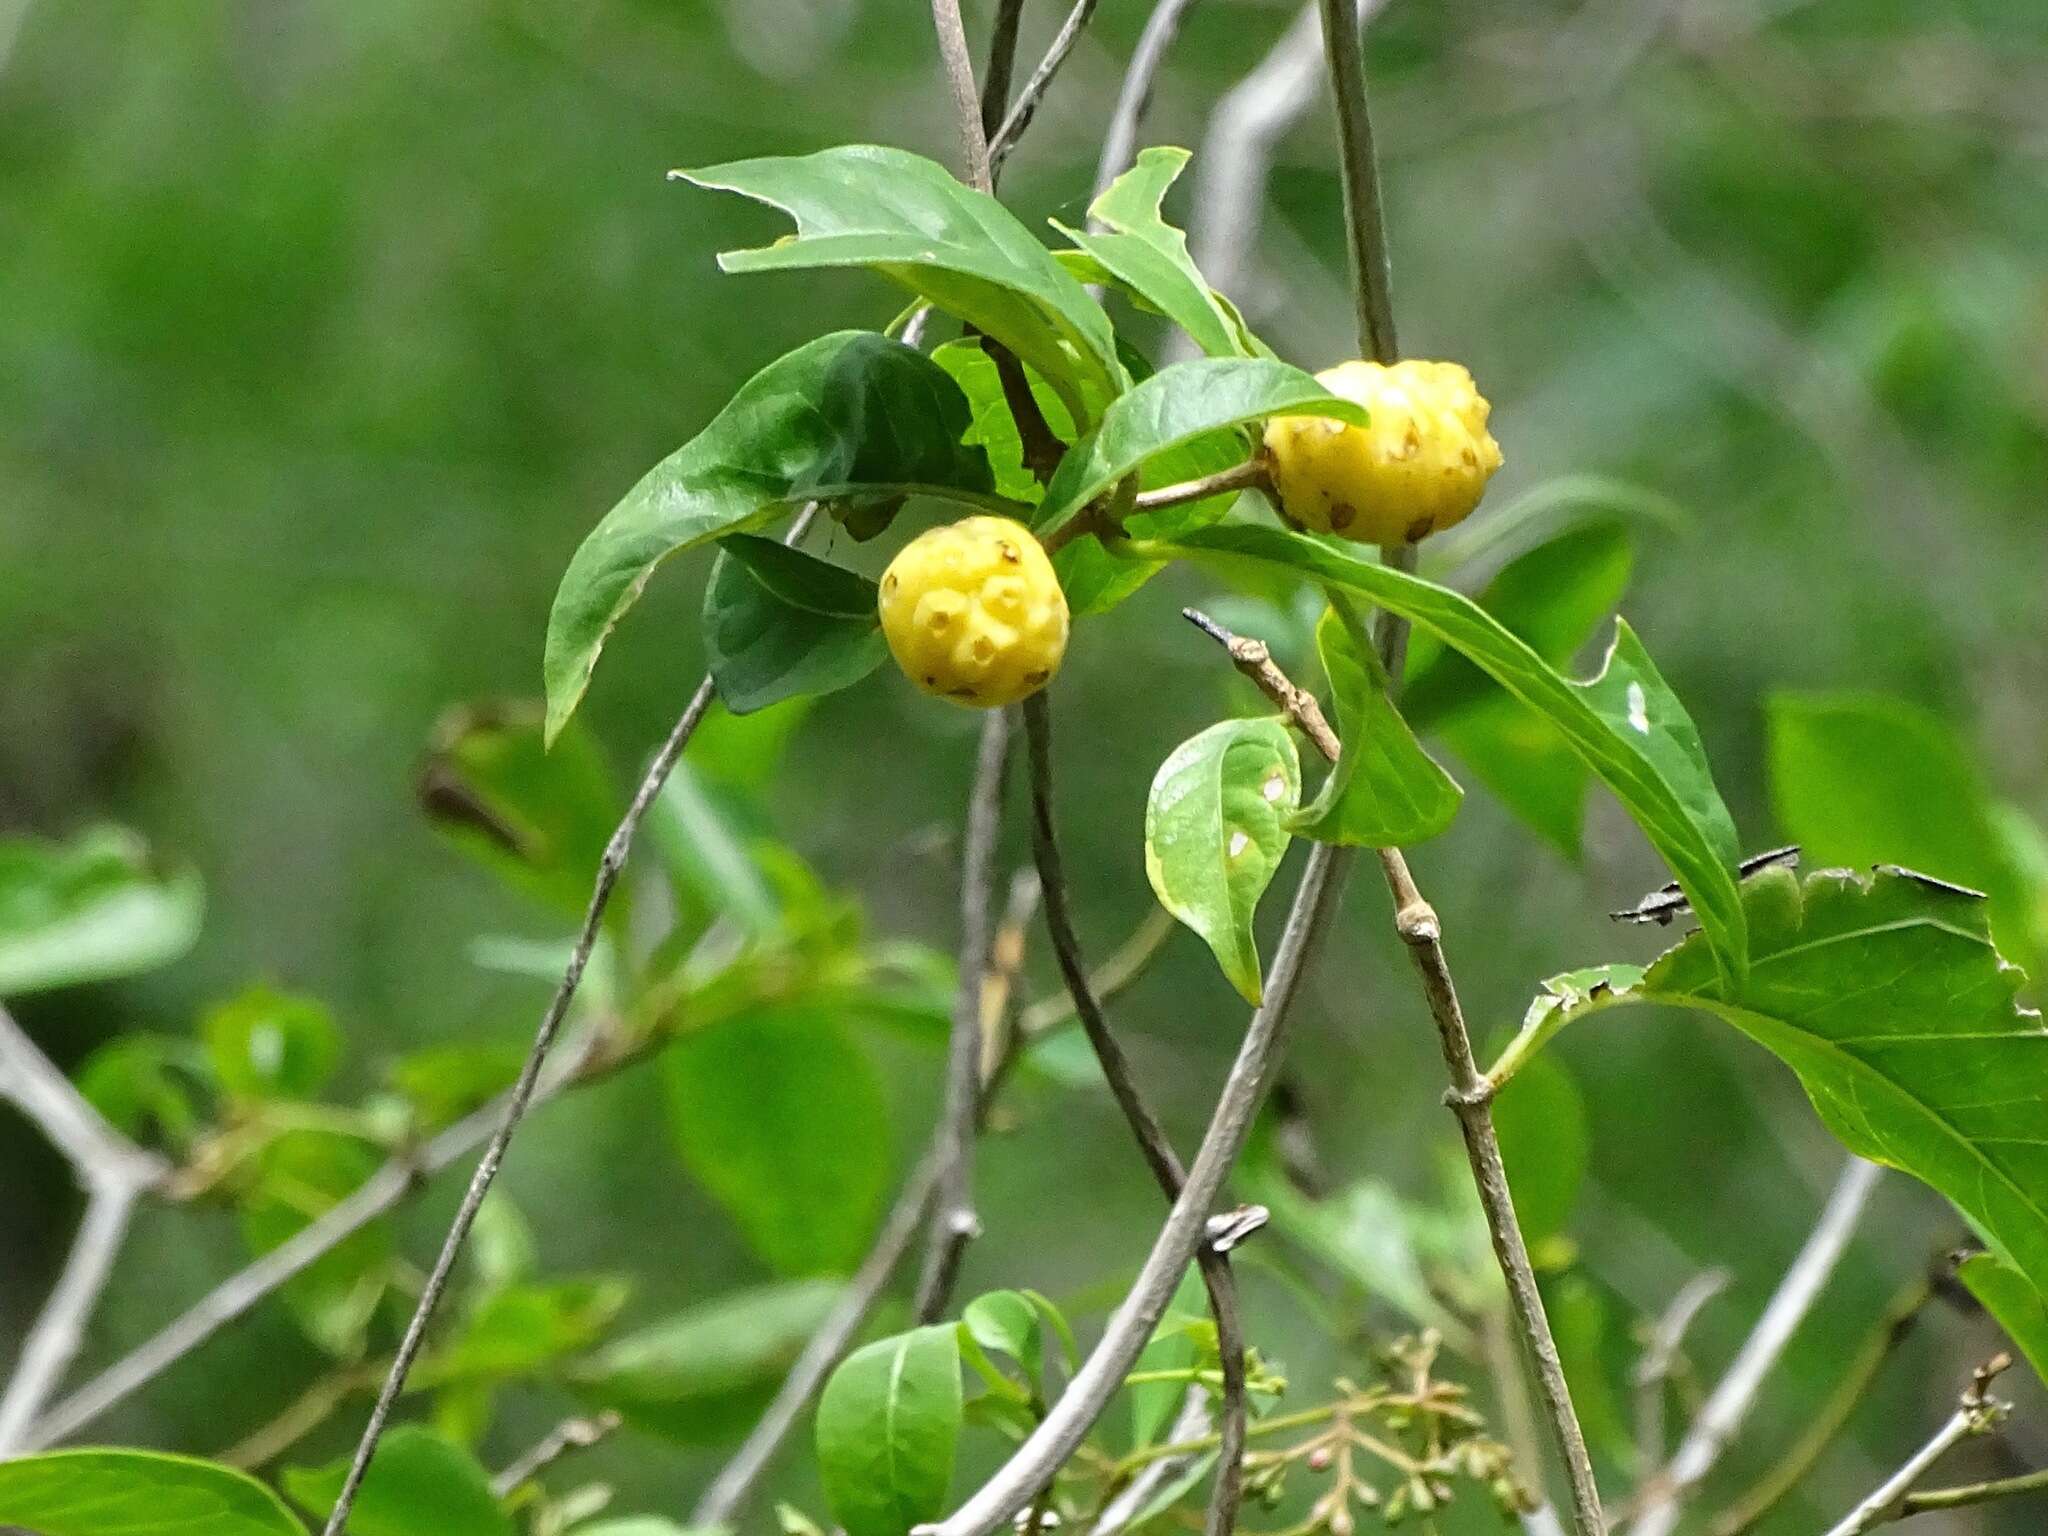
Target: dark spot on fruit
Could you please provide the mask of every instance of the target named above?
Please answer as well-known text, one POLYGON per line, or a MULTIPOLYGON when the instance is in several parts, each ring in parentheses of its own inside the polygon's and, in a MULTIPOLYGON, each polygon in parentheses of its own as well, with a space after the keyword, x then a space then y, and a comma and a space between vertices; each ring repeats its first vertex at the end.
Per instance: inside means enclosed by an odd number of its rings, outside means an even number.
POLYGON ((1001 558, 1007 563, 1018 563, 1021 557, 1015 546, 1007 541, 1001 541, 998 545, 1001 558))
POLYGON ((1043 669, 1036 669, 1027 674, 1026 682, 1034 687, 1040 686, 1049 680, 1050 674, 1049 670, 1043 669))
POLYGON ((1347 528, 1356 520, 1357 514, 1356 509, 1348 502, 1337 502, 1332 504, 1329 517, 1332 530, 1341 531, 1347 528))
POLYGON ((1430 533, 1433 526, 1433 517, 1425 516, 1409 524, 1404 535, 1409 543, 1416 542, 1430 533))
POLYGON ((899 577, 893 573, 885 575, 884 589, 892 594, 897 590, 899 583, 899 577))

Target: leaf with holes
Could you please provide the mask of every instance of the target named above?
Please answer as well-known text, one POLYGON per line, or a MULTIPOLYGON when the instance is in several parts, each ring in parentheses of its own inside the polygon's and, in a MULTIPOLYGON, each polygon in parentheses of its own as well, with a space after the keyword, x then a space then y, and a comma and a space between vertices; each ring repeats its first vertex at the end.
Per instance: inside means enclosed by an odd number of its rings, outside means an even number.
POLYGON ((1156 456, 1211 434, 1283 415, 1320 415, 1360 425, 1368 418, 1363 407, 1330 393, 1312 376, 1285 363, 1266 359, 1212 358, 1173 364, 1133 387, 1110 406, 1098 427, 1074 446, 1056 469, 1034 526, 1042 538, 1071 520, 1089 503, 1156 456))
POLYGON ((1077 420, 1091 421, 1126 382, 1109 319, 1083 286, 1063 269, 1044 245, 996 199, 962 184, 936 162, 900 149, 847 144, 799 157, 759 158, 675 174, 701 187, 730 191, 780 209, 796 221, 797 235, 763 248, 726 252, 718 260, 723 271, 738 273, 854 266, 871 268, 1006 346, 1056 387, 1077 420))
POLYGON ((1326 541, 1282 530, 1247 526, 1224 526, 1193 533, 1159 550, 1292 572, 1372 601, 1438 636, 1551 723, 1612 791, 1675 873, 1729 975, 1739 979, 1748 964, 1746 921, 1734 871, 1738 855, 1733 823, 1713 781, 1696 728, 1628 626, 1620 622, 1603 671, 1584 683, 1568 681, 1527 644, 1469 598, 1326 541))
POLYGON ((795 696, 831 693, 860 681, 879 665, 887 652, 879 627, 876 584, 856 573, 766 538, 736 533, 723 539, 706 594, 703 623, 710 669, 723 703, 732 714, 747 714, 795 696))
POLYGON ((1827 1127, 1855 1154, 1906 1171, 1943 1194, 1974 1223, 1993 1249, 2038 1288, 2048 1285, 2048 1100, 2039 1087, 2048 1071, 2048 1035, 2038 1015, 2015 1002, 2024 975, 1999 957, 1990 940, 1984 901, 1974 893, 1885 866, 1866 879, 1841 871, 1819 871, 1803 878, 1779 866, 1753 876, 1740 887, 1752 941, 1752 963, 1745 980, 1730 981, 1698 933, 1665 954, 1632 984, 1626 969, 1582 973, 1554 984, 1509 1054, 1522 1056, 1565 1024, 1625 1004, 1652 1003, 1697 1008, 1728 1022, 1791 1066, 1827 1127))
POLYGON ((1326 612, 1317 629, 1317 645, 1335 698, 1341 753, 1313 803, 1291 819, 1291 831, 1318 841, 1369 848, 1403 846, 1431 838, 1449 827, 1462 799, 1462 790, 1426 752, 1386 693, 1385 678, 1361 618, 1341 596, 1326 612))
POLYGON ((944 1511, 963 1412, 958 1329, 951 1324, 917 1328, 871 1344, 846 1357, 825 1386, 816 1412, 816 1441, 821 1476, 830 1508, 850 1536, 900 1536, 944 1511))
POLYGON ((1277 870, 1291 837, 1285 823, 1300 801, 1300 766, 1287 726, 1275 719, 1221 721, 1182 744, 1164 761, 1151 786, 1145 818, 1145 857, 1148 877, 1161 904, 1209 945, 1227 978, 1247 1000, 1257 1004, 1262 993, 1262 974, 1252 925, 1257 902, 1277 870))
POLYGON ((1162 200, 1191 157, 1189 151, 1172 146, 1149 148, 1090 205, 1089 214, 1100 230, 1075 230, 1054 219, 1053 224, 1107 277, 1180 326, 1204 353, 1216 357, 1254 356, 1238 327, 1189 257, 1185 233, 1165 222, 1161 212, 1162 200))
POLYGON ((649 472, 583 541, 567 568, 551 611, 543 668, 547 694, 547 738, 552 741, 578 705, 610 630, 634 603, 661 561, 682 550, 734 532, 748 531, 803 500, 908 493, 932 494, 999 511, 1011 505, 994 497, 986 457, 962 441, 970 422, 968 404, 949 374, 920 353, 873 332, 838 332, 810 342, 770 364, 746 383, 700 434, 649 472))

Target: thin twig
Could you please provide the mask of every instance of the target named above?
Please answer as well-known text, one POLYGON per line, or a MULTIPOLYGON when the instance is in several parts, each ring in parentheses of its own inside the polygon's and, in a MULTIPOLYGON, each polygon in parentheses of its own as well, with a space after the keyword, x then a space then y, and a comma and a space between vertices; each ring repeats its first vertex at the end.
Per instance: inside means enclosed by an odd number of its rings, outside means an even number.
MULTIPOLYGON (((1135 1522, 1159 1492, 1186 1472, 1208 1450, 1193 1450, 1177 1456, 1163 1457, 1149 1462, 1110 1500, 1088 1528, 1088 1536, 1115 1536, 1135 1522)), ((1201 1387, 1191 1387, 1184 1398, 1181 1410, 1165 1437, 1168 1445, 1178 1445, 1207 1438, 1212 1434, 1208 1395, 1201 1387)))
POLYGON ((1292 682, 1273 660, 1268 645, 1257 638, 1237 635, 1198 609, 1185 608, 1182 616, 1224 647, 1234 667, 1247 678, 1291 719, 1327 761, 1335 764, 1341 753, 1341 744, 1315 696, 1292 682))
POLYGON ((990 1536, 1004 1527, 1069 1459, 1114 1396, 1151 1335, 1187 1265, 1205 1239, 1208 1215, 1242 1148, 1278 1056, 1284 1024, 1306 966, 1328 928, 1351 863, 1348 850, 1320 844, 1309 854, 1269 976, 1265 1002, 1254 1012, 1182 1190, 1126 1298, 1111 1317, 1097 1345, 1048 1414, 1002 1467, 946 1519, 918 1530, 936 1536, 990 1536))
POLYGON ((1920 1313, 1935 1294, 1935 1278, 1931 1269, 1912 1280, 1895 1295, 1876 1327, 1858 1349, 1820 1407, 1812 1413, 1798 1435, 1776 1463, 1711 1524, 1712 1536, 1738 1536, 1751 1529, 1800 1483, 1842 1431, 1858 1407, 1866 1401, 1872 1383, 1912 1329, 1920 1313))
POLYGON ((1904 1514, 1904 1502, 1915 1485, 1947 1452, 1964 1439, 1990 1431, 2003 1416, 2008 1406, 1988 1394, 1989 1383, 2012 1363, 2009 1355, 1999 1354, 1977 1370, 1951 1418, 1888 1479, 1827 1532, 1827 1536, 1859 1536, 1904 1514))
MULTIPOLYGON (((1034 854, 1041 882, 1047 929, 1060 971, 1105 1079, 1168 1203, 1178 1198, 1186 1184, 1185 1170, 1139 1088, 1128 1061, 1092 991, 1068 901, 1068 891, 1053 817, 1050 709, 1043 692, 1026 699, 1023 708, 1029 752, 1034 854)), ((1202 1243, 1195 1254, 1216 1326, 1222 1385, 1220 1412, 1221 1450, 1205 1526, 1206 1536, 1230 1536, 1242 1492, 1242 1461, 1247 1413, 1244 1336, 1234 1277, 1228 1258, 1211 1243, 1202 1243)))
MULTIPOLYGON (((1154 903, 1126 941, 1094 970, 1090 977, 1090 989, 1100 1003, 1107 1004, 1144 974, 1179 927, 1171 914, 1154 903)), ((1028 1005, 1019 1016, 1017 1030, 1026 1043, 1034 1042, 1077 1019, 1070 994, 1063 988, 1028 1005)))
POLYGON ((984 136, 989 137, 997 133, 1005 113, 1014 67, 1024 0, 1001 0, 990 33, 989 56, 980 92, 980 120, 984 136))
POLYGON ((1942 1488, 1909 1492, 1901 1502, 1901 1516, 1958 1508, 2048 1491, 2048 1469, 2016 1476, 1942 1488))
POLYGON ((1077 0, 1040 62, 1020 90, 998 129, 990 138, 988 149, 990 175, 995 174, 1030 123, 1051 84, 1068 57, 1098 5, 1099 0, 1077 0))
POLYGON ((931 1322, 944 1312, 965 1247, 980 1232, 973 1196, 974 1127, 983 1059, 982 992, 989 961, 995 876, 995 848, 999 832, 1003 783, 1011 730, 1007 710, 991 710, 983 720, 963 839, 961 902, 961 942, 941 1119, 942 1172, 931 1237, 917 1287, 914 1311, 920 1322, 931 1322))
POLYGON ((1157 76, 1185 18, 1199 0, 1162 0, 1151 13, 1137 41, 1105 134, 1091 196, 1098 197, 1133 163, 1139 130, 1150 105, 1157 76))
POLYGON ((604 851, 585 918, 562 979, 543 1016, 519 1077, 506 1099, 499 1124, 486 1145, 427 1280, 324 1528, 324 1536, 340 1536, 393 1408, 425 1340, 427 1327, 448 1285, 458 1255, 539 1083, 540 1075, 601 932, 604 915, 639 826, 711 704, 715 691, 711 678, 704 679, 654 759, 604 851))
POLYGON ((506 1498, 572 1450, 585 1449, 597 1444, 619 1428, 623 1419, 617 1411, 606 1410, 593 1416, 566 1418, 533 1446, 500 1471, 492 1480, 492 1492, 498 1499, 506 1498))
POLYGON ((1255 457, 1241 464, 1191 480, 1137 493, 1133 501, 1137 511, 1154 511, 1228 492, 1250 488, 1267 489, 1271 482, 1268 467, 1262 458, 1255 457))
POLYGON ((961 144, 964 180, 979 191, 991 192, 993 183, 988 139, 982 127, 981 108, 977 98, 972 61, 959 0, 932 0, 931 6, 936 37, 951 96, 961 144))
POLYGON ((1807 1316, 1846 1250, 1881 1171, 1877 1165, 1852 1157, 1846 1164, 1816 1224, 1751 1333, 1706 1402, 1664 1471, 1645 1484, 1645 1503, 1630 1536, 1668 1536, 1677 1523, 1683 1500, 1713 1467, 1746 1418, 1762 1386, 1801 1321, 1807 1316))
POLYGON ((1391 302, 1390 262, 1377 160, 1364 81, 1361 28, 1354 0, 1320 0, 1324 46, 1337 113, 1347 238, 1361 345, 1374 360, 1391 365, 1399 356, 1391 302))
POLYGON ((1665 1394, 1687 1332, 1704 1307, 1727 1288, 1733 1277, 1726 1269, 1713 1268, 1693 1277, 1678 1291, 1650 1331, 1643 1352, 1633 1372, 1636 1406, 1636 1427, 1638 1451, 1645 1469, 1661 1465, 1667 1453, 1665 1423, 1665 1394))
POLYGON ((0 1097, 13 1102, 69 1161, 78 1185, 87 1195, 86 1208, 64 1266, 22 1344, 13 1373, 0 1400, 0 1456, 23 1445, 36 1418, 75 1357, 91 1315, 105 1287, 140 1195, 166 1178, 168 1164, 128 1140, 108 1124, 0 1006, 0 1097))

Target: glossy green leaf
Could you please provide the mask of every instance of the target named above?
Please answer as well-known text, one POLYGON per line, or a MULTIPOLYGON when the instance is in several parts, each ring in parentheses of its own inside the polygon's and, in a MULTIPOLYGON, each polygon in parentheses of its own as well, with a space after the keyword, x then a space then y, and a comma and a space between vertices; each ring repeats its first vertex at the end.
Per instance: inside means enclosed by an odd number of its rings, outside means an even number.
POLYGON ((2003 952, 2030 966, 2042 959, 2033 913, 2034 894, 2015 859, 1981 769, 1957 732, 1938 716, 1904 701, 1878 695, 1777 693, 1767 705, 1770 782, 1774 810, 1789 837, 1802 845, 1807 866, 1865 867, 1876 862, 1896 863, 1983 891, 1989 896, 1991 927, 2003 952))
POLYGON ((1625 972, 1578 973, 1526 1028, 1547 1037, 1563 1024, 1622 1004, 1646 1002, 1697 1008, 1727 1021, 1791 1066, 1827 1127, 1855 1154, 1906 1171, 1941 1192, 1971 1220, 1993 1248, 2038 1287, 2048 1284, 2048 1098, 2039 1089, 2048 1068, 2048 1029, 2014 998, 2024 977, 1992 948, 1982 899, 1923 877, 1882 867, 1866 880, 1837 870, 1798 876, 1779 866, 1752 877, 1741 886, 1752 938, 1752 967, 1745 981, 1729 982, 1697 933, 1660 958, 1630 987, 1625 972))
POLYGON ((709 667, 724 705, 734 714, 750 713, 795 696, 831 693, 856 683, 873 671, 888 653, 879 626, 877 588, 865 577, 769 539, 735 533, 724 539, 707 589, 703 619, 709 667))
POLYGON ((1479 606, 1466 597, 1322 540, 1273 528, 1225 526, 1190 534, 1175 548, 1295 571, 1323 584, 1357 594, 1436 634, 1520 700, 1549 720, 1613 792, 1672 869, 1731 976, 1740 977, 1748 962, 1745 917, 1736 884, 1737 843, 1731 819, 1713 783, 1696 728, 1626 623, 1621 623, 1601 673, 1585 683, 1569 682, 1479 606))
POLYGON ((1022 1366, 1028 1379, 1035 1383, 1042 1379, 1043 1349, 1039 1310, 1027 1294, 1012 1289, 987 1293, 974 1299, 962 1311, 962 1323, 974 1341, 983 1349, 1008 1356, 1022 1366))
POLYGON ((823 1389, 816 1413, 816 1441, 820 1472, 829 1506, 849 1536, 900 1536, 943 1512, 952 1476, 956 1444, 963 1417, 958 1333, 951 1324, 920 1328, 865 1346, 841 1363, 823 1389))
POLYGON ((1283 415, 1320 415, 1358 424, 1367 420, 1364 408, 1330 393, 1310 375, 1287 364, 1267 359, 1209 358, 1174 364, 1136 385, 1108 407, 1099 426, 1074 446, 1055 471, 1034 526, 1042 538, 1054 531, 1151 458, 1209 434, 1283 415))
POLYGON ((325 1086, 340 1058, 341 1033, 325 1006, 311 999, 289 995, 258 985, 209 1011, 201 1023, 201 1033, 216 1080, 230 1095, 251 1101, 270 1097, 311 1098, 325 1086))
POLYGON ((1253 356, 1233 321, 1190 258, 1184 233, 1162 219, 1162 200, 1191 157, 1186 149, 1156 146, 1141 152, 1132 168, 1116 179, 1090 206, 1091 219, 1102 228, 1077 230, 1053 220, 1054 225, 1111 278, 1182 328, 1204 353, 1217 357, 1253 356))
POLYGON ((1145 856, 1148 879, 1161 904, 1209 945, 1226 977, 1248 1001, 1257 1002, 1262 992, 1262 974, 1252 926, 1257 902, 1277 870, 1290 839, 1285 822, 1298 804, 1301 786, 1298 754, 1287 728, 1276 719, 1225 720, 1183 743, 1164 761, 1151 786, 1145 817, 1145 856))
POLYGON ((557 736, 580 700, 610 630, 633 604, 660 562, 672 554, 729 533, 747 531, 805 499, 918 491, 1002 507, 989 496, 992 479, 984 455, 961 442, 969 424, 968 404, 951 378, 921 353, 871 332, 839 332, 811 341, 755 374, 701 433, 650 471, 583 541, 566 570, 550 617, 544 662, 549 740, 557 736))
POLYGON ((797 235, 766 247, 723 253, 721 269, 736 273, 846 266, 870 267, 1006 346, 1060 389, 1076 419, 1092 419, 1091 410, 1118 393, 1125 381, 1110 323, 1100 307, 1020 222, 995 199, 962 184, 936 162, 896 148, 848 144, 800 157, 763 158, 677 173, 698 186, 731 191, 781 209, 797 223, 797 235))
MULTIPOLYGON (((932 351, 931 358, 957 381, 969 403, 974 417, 964 441, 981 447, 987 453, 998 493, 1033 506, 1042 499, 1044 488, 1024 462, 1023 441, 997 368, 980 338, 970 337, 943 344, 932 351)), ((1064 402, 1035 370, 1025 369, 1034 400, 1049 429, 1063 442, 1071 442, 1077 434, 1064 402)))
POLYGON ((203 1105, 211 1090, 211 1067, 201 1046, 188 1038, 138 1032, 119 1035, 94 1050, 75 1074, 78 1091, 111 1125, 134 1140, 182 1148, 189 1144, 204 1125, 207 1113, 203 1105))
POLYGON ((825 1279, 773 1282, 694 1305, 614 1340, 570 1370, 570 1384, 577 1395, 595 1406, 617 1409, 636 1426, 687 1444, 713 1443, 741 1431, 767 1401, 803 1347, 839 1298, 841 1286, 825 1279))
MULTIPOLYGON (((347 1523, 351 1536, 516 1536, 514 1523, 491 1492, 489 1475, 471 1454, 439 1435, 418 1425, 400 1425, 385 1434, 366 1472, 347 1523)), ((345 1457, 323 1466, 286 1468, 281 1481, 293 1500, 325 1519, 339 1495, 350 1460, 345 1457)))
POLYGON ((691 1173, 724 1206, 754 1249, 778 1271, 788 1274, 844 1271, 860 1261, 891 1177, 893 1137, 886 1096, 871 1058, 835 1016, 799 1006, 764 1009, 683 1036, 661 1056, 671 1137, 691 1173))
POLYGON ((1989 1253, 1974 1253, 1958 1262, 1956 1276, 1978 1302, 1985 1307, 2042 1380, 2048 1383, 2048 1298, 2018 1270, 1989 1253))
POLYGON ((602 853, 625 807, 604 756, 592 737, 578 728, 561 731, 550 749, 544 738, 544 713, 537 704, 514 702, 460 707, 445 714, 437 726, 416 783, 420 805, 430 822, 458 849, 563 915, 581 917, 587 906, 602 853))
POLYGON ((272 1492, 244 1472, 193 1458, 132 1450, 65 1450, 0 1461, 0 1524, 40 1536, 304 1536, 304 1527, 272 1492))
MULTIPOLYGON (((290 1130, 272 1139, 251 1162, 248 1186, 239 1195, 240 1221, 245 1244, 258 1256, 277 1248, 362 1185, 381 1166, 382 1156, 366 1142, 328 1131, 290 1130)), ((390 1280, 395 1244, 389 1222, 375 1221, 334 1246, 277 1292, 309 1337, 332 1354, 349 1359, 360 1353, 369 1321, 390 1280)))
POLYGON ((196 873, 158 869, 141 840, 123 829, 100 826, 63 843, 27 838, 0 838, 0 998, 121 977, 160 967, 184 954, 198 937, 203 907, 202 889, 196 873))
POLYGON ((1313 802, 1291 819, 1291 831, 1318 841, 1355 846, 1392 847, 1423 841, 1445 830, 1455 817, 1464 792, 1418 743, 1406 720, 1387 696, 1385 676, 1360 616, 1341 598, 1328 609, 1317 630, 1317 647, 1334 696, 1341 753, 1313 802))

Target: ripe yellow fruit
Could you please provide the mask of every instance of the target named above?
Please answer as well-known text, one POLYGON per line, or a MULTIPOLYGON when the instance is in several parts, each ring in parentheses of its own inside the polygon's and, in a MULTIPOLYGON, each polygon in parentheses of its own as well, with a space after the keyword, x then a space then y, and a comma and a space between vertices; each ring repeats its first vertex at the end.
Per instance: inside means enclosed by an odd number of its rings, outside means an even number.
POLYGON ((989 708, 1015 703, 1045 686, 1061 663, 1068 635, 1069 609, 1047 554, 1032 533, 1014 520, 978 515, 919 535, 896 556, 881 579, 879 609, 882 629, 897 664, 924 691, 974 707, 989 708))
POLYGON ((1283 515, 1305 529, 1383 545, 1411 543, 1463 520, 1475 507, 1503 456, 1486 426, 1491 408, 1462 364, 1408 360, 1389 366, 1354 360, 1317 374, 1318 382, 1333 393, 1367 407, 1371 420, 1364 428, 1313 416, 1273 418, 1265 429, 1264 439, 1283 515))

